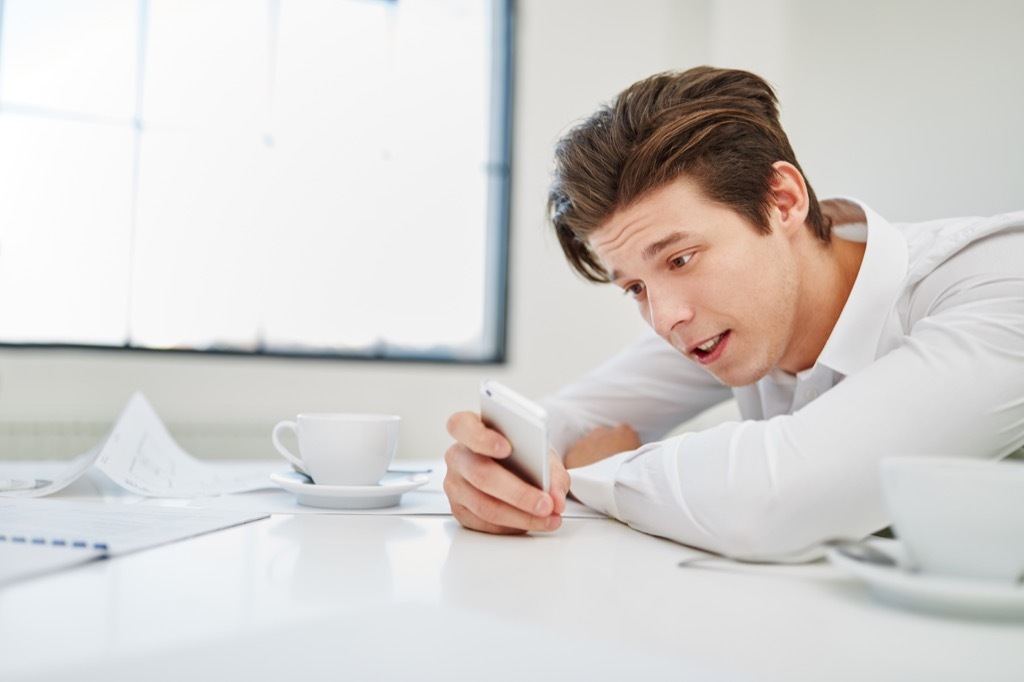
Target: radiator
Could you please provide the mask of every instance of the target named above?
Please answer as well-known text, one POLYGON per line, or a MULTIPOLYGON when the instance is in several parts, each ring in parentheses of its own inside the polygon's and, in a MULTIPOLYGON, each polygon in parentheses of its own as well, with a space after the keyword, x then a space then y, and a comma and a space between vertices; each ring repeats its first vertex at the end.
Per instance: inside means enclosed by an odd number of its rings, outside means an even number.
MULTIPOLYGON (((0 421, 0 460, 49 459, 67 459, 87 451, 105 438, 113 422, 68 421, 64 422, 20 421, 0 421)), ((168 423, 167 428, 177 443, 187 452, 198 458, 258 459, 278 457, 269 437, 274 423, 168 423)))

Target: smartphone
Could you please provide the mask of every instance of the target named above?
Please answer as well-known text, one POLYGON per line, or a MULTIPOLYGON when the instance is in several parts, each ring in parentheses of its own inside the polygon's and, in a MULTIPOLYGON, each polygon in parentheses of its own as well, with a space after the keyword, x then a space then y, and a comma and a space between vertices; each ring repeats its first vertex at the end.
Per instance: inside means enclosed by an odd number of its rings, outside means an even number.
POLYGON ((481 417, 486 426, 499 432, 510 441, 512 448, 510 456, 498 461, 522 479, 546 492, 549 490, 550 466, 546 411, 540 406, 505 386, 491 379, 484 379, 480 386, 480 409, 481 417))

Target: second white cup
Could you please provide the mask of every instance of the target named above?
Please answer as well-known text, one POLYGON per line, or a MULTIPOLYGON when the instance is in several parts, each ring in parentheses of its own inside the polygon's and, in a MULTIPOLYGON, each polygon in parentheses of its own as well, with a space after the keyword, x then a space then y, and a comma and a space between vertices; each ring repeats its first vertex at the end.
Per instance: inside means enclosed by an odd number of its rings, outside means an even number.
POLYGON ((393 458, 398 442, 400 419, 399 415, 360 413, 305 413, 292 420, 281 421, 273 428, 272 441, 280 454, 311 477, 315 484, 337 486, 364 486, 377 484, 385 474, 393 458), (299 454, 295 454, 282 444, 280 436, 285 429, 294 431, 298 439, 299 454))
POLYGON ((913 564, 922 572, 1016 584, 1024 574, 1024 466, 1018 463, 983 461, 959 458, 921 456, 888 458, 881 462, 883 491, 896 535, 902 541, 913 564))

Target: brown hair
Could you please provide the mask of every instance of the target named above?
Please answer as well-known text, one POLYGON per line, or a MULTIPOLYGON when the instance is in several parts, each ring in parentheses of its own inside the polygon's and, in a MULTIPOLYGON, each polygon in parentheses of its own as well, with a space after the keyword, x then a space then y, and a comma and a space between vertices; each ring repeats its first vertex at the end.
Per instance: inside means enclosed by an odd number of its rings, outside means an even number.
MULTIPOLYGON (((763 234, 770 233, 768 218, 775 161, 786 161, 800 168, 786 135, 779 122, 777 97, 769 83, 749 72, 701 66, 682 72, 665 72, 637 82, 566 134, 556 146, 554 179, 549 193, 548 212, 563 250, 572 267, 588 281, 608 282, 608 274, 586 243, 587 236, 615 213, 682 175, 693 178, 708 199, 732 208, 763 234)), ((824 217, 813 191, 807 182, 810 205, 807 221, 813 233, 825 244, 830 241, 830 221, 824 217)))

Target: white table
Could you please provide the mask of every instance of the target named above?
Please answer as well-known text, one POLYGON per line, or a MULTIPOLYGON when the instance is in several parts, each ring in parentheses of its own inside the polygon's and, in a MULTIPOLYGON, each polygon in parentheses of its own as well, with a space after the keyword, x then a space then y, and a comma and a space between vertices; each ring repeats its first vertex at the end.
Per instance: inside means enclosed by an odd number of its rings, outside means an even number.
POLYGON ((800 566, 749 566, 717 562, 682 569, 676 565, 693 551, 634 531, 608 519, 570 519, 553 535, 499 537, 466 531, 449 516, 378 516, 299 514, 281 515, 196 538, 0 587, 0 680, 345 680, 627 679, 764 680, 1024 680, 1024 624, 962 620, 920 614, 878 604, 861 584, 824 563, 800 566))

